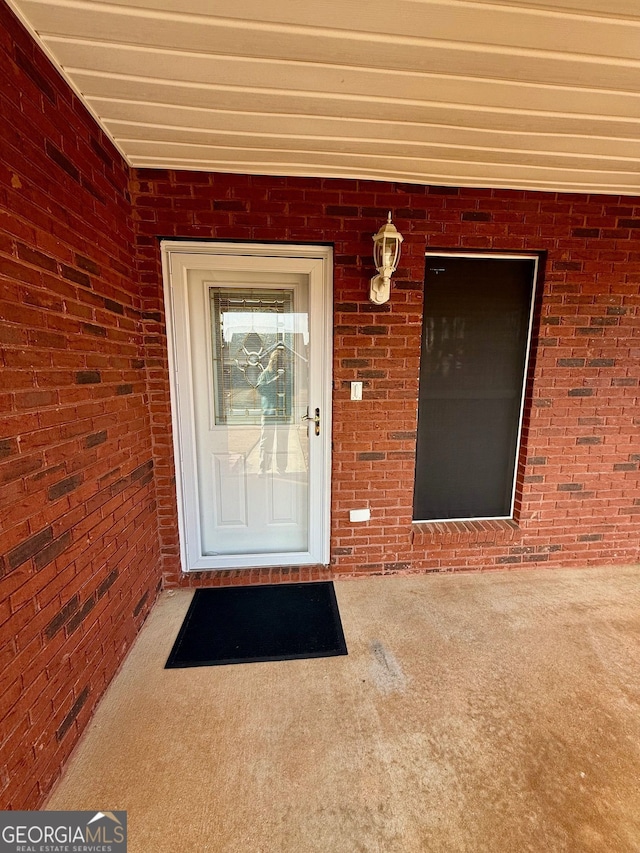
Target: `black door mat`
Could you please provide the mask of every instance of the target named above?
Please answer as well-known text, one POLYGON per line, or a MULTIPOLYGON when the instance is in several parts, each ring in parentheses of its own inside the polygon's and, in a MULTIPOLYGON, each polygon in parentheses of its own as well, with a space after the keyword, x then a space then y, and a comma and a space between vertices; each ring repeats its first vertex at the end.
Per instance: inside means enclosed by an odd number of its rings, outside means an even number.
POLYGON ((329 582, 285 584, 244 587, 227 587, 196 590, 188 611, 167 662, 165 668, 178 668, 324 657, 348 654, 333 584, 329 582))

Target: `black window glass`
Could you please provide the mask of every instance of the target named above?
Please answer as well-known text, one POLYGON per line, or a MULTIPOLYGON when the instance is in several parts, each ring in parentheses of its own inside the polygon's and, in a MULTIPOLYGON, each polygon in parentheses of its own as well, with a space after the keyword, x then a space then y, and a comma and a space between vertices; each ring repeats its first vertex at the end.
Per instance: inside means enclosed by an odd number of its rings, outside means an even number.
POLYGON ((515 259, 427 257, 426 262, 414 506, 414 520, 466 519, 510 517, 512 500, 536 263, 534 259, 515 259))

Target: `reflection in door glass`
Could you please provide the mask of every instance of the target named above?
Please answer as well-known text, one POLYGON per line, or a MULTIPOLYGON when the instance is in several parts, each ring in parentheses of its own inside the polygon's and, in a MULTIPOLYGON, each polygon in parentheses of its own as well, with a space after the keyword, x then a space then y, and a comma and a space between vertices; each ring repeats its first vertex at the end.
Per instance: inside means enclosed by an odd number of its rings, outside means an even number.
POLYGON ((308 397, 308 313, 294 311, 295 292, 290 289, 257 288, 252 290, 210 287, 214 405, 214 428, 226 428, 228 446, 242 452, 244 473, 264 476, 273 472, 306 475, 308 461, 307 457, 306 426, 302 418, 306 413, 308 397), (245 429, 259 426, 259 432, 245 429))
POLYGON ((293 415, 292 396, 304 390, 296 386, 306 374, 306 370, 298 371, 299 363, 307 365, 308 331, 308 314, 292 312, 292 292, 285 290, 240 291, 210 288, 214 370, 215 424, 253 425, 262 423, 266 417, 273 425, 290 423, 293 415))

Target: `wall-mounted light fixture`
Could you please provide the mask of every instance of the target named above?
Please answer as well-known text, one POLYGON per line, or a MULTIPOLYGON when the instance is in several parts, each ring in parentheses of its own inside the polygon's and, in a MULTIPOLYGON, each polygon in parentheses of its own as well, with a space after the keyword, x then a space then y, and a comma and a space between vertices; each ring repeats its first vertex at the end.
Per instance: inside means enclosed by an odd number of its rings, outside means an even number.
POLYGON ((391 212, 389 212, 387 221, 373 237, 374 246, 373 251, 374 264, 379 273, 370 280, 370 301, 376 304, 382 304, 388 301, 390 296, 390 282, 392 274, 396 271, 400 256, 400 248, 403 238, 391 221, 391 212))

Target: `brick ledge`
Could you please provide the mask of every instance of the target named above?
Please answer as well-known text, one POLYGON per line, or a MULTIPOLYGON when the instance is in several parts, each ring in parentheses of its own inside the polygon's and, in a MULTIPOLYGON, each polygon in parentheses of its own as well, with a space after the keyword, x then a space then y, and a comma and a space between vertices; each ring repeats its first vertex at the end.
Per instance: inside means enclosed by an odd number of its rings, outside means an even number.
POLYGON ((510 519, 433 522, 412 522, 412 536, 414 541, 429 542, 436 542, 440 544, 449 544, 467 542, 488 543, 509 542, 514 540, 520 532, 520 528, 516 522, 510 519))

